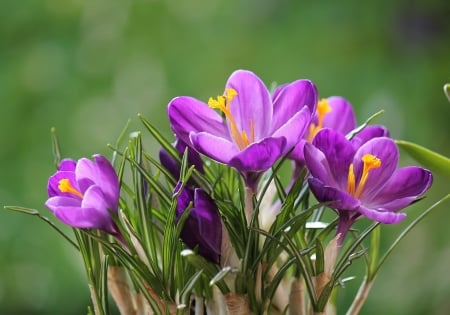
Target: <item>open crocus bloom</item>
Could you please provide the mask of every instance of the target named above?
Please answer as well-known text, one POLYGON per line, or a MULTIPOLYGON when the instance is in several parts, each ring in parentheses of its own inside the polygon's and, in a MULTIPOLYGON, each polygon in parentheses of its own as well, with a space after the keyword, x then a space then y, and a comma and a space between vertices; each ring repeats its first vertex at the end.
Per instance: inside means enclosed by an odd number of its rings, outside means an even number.
POLYGON ((47 190, 49 197, 45 204, 54 214, 59 220, 68 225, 77 228, 100 229, 114 235, 119 234, 118 230, 111 217, 111 213, 115 213, 118 211, 119 191, 119 182, 114 168, 106 158, 100 155, 94 155, 94 161, 84 158, 78 160, 78 162, 68 159, 63 160, 60 164, 56 173, 49 178, 47 190))
POLYGON ((231 166, 238 170, 243 176, 247 185, 255 191, 260 173, 268 169, 281 157, 294 147, 303 136, 310 122, 312 113, 317 101, 317 92, 313 83, 308 80, 298 80, 284 86, 273 100, 267 88, 261 80, 252 72, 243 70, 237 70, 231 75, 226 85, 224 95, 218 96, 216 100, 211 97, 207 104, 194 98, 184 96, 175 98, 168 104, 168 113, 171 126, 177 137, 199 152, 217 161, 231 166))
POLYGON ((398 148, 392 139, 385 137, 377 137, 370 139, 359 140, 361 145, 356 142, 351 142, 338 132, 330 129, 324 129, 315 136, 312 144, 306 143, 304 152, 306 164, 311 174, 308 185, 319 202, 332 202, 330 206, 339 213, 338 233, 342 235, 340 242, 354 221, 361 215, 378 222, 390 224, 400 222, 407 214, 396 212, 407 206, 427 191, 432 182, 432 175, 429 171, 419 167, 413 166, 397 168, 399 157, 398 148))
MULTIPOLYGON (((199 188, 189 188, 185 187, 178 196, 176 209, 177 219, 181 217, 183 213, 188 207, 191 202, 192 204, 189 215, 185 222, 180 235, 186 245, 192 248, 198 247, 198 253, 204 257, 218 264, 220 260, 222 236, 222 228, 221 221, 218 209, 216 205, 210 196, 206 192, 199 188)), ((181 182, 175 188, 175 193, 178 193, 181 188, 181 182)))

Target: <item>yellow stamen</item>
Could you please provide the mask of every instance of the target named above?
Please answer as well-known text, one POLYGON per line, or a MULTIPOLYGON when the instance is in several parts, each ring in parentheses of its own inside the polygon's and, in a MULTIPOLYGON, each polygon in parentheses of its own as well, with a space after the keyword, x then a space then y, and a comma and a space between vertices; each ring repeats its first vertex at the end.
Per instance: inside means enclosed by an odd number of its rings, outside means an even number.
POLYGON ((209 106, 214 109, 218 109, 224 114, 230 125, 231 136, 240 150, 242 150, 247 147, 250 143, 254 142, 254 128, 252 119, 250 122, 250 139, 244 130, 240 132, 239 131, 233 116, 229 108, 229 106, 232 101, 237 95, 237 91, 231 88, 227 88, 224 95, 217 96, 217 99, 209 98, 208 103, 209 106))
POLYGON ((80 198, 83 198, 83 194, 80 193, 77 189, 73 187, 69 180, 66 178, 62 179, 61 179, 58 184, 58 188, 61 192, 66 193, 70 193, 80 198))
POLYGON ((351 163, 349 168, 348 175, 348 184, 347 189, 348 193, 354 196, 355 190, 355 179, 353 163, 351 163))
POLYGON ((318 120, 317 125, 313 123, 310 124, 309 129, 308 137, 308 141, 311 142, 315 136, 323 127, 323 122, 326 115, 328 113, 332 111, 332 109, 329 105, 326 99, 322 99, 318 102, 317 106, 316 111, 318 118, 318 120))
POLYGON ((353 167, 353 162, 349 168, 347 188, 348 193, 359 199, 363 192, 366 183, 369 176, 369 172, 374 169, 381 167, 381 160, 374 155, 370 154, 365 154, 362 158, 363 165, 363 169, 361 177, 355 192, 355 177, 353 167))

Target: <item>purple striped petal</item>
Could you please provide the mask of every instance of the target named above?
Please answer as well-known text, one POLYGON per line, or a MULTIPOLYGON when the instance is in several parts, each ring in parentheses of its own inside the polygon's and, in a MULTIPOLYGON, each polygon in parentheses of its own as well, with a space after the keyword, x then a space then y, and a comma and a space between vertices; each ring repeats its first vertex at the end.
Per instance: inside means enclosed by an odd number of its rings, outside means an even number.
POLYGON ((372 220, 386 224, 393 224, 397 223, 401 221, 406 217, 406 213, 398 213, 390 211, 386 209, 377 209, 361 206, 357 209, 361 214, 372 220))
POLYGON ((227 88, 232 88, 237 91, 237 95, 230 104, 230 110, 235 121, 239 131, 245 131, 248 135, 252 134, 252 128, 254 128, 255 141, 257 141, 267 136, 270 131, 272 120, 273 108, 270 93, 262 81, 253 72, 242 70, 238 70, 231 75, 226 85, 227 88))
POLYGON ((360 201, 344 191, 335 188, 327 185, 315 178, 311 178, 307 181, 312 192, 316 198, 320 202, 333 202, 328 206, 337 210, 352 211, 357 209, 360 205, 360 201))
POLYGON ((192 133, 204 132, 213 134, 227 139, 231 139, 227 126, 220 115, 216 111, 212 109, 205 103, 191 97, 182 96, 172 99, 168 106, 168 114, 172 129, 182 141, 188 144, 190 143, 189 135, 192 133))
MULTIPOLYGON (((308 80, 298 80, 284 86, 278 93, 274 100, 273 111, 272 132, 275 132, 297 113, 305 107, 309 109, 310 117, 315 111, 315 107, 317 103, 317 90, 314 84, 308 80)), ((309 117, 308 125, 311 118, 309 117)))
POLYGON ((324 117, 323 127, 333 129, 345 135, 356 127, 356 120, 355 115, 353 109, 351 105, 345 98, 338 96, 333 96, 328 98, 327 99, 327 103, 331 108, 331 112, 327 113, 324 117))
POLYGON ((255 172, 267 170, 269 168, 282 156, 286 146, 286 139, 283 137, 279 138, 267 138, 260 142, 251 144, 251 145, 240 152, 231 159, 228 164, 235 168, 239 171, 244 172, 254 171, 255 172))
POLYGON ((272 136, 273 138, 282 137, 286 138, 286 148, 284 154, 288 151, 292 149, 302 138, 309 125, 311 116, 309 108, 305 106, 299 111, 293 114, 293 116, 289 119, 288 119, 284 125, 280 126, 272 136))
POLYGON ((237 154, 240 152, 235 143, 227 139, 211 134, 205 132, 201 132, 197 134, 191 134, 191 139, 190 141, 196 150, 201 153, 219 162, 226 164, 237 154))
POLYGON ((313 138, 313 145, 323 152, 327 159, 332 174, 338 186, 341 190, 347 190, 347 182, 349 167, 354 156, 355 152, 353 147, 349 141, 340 133, 332 129, 324 128, 313 138))
POLYGON ((430 188, 433 180, 431 172, 422 168, 414 166, 407 167, 404 167, 396 170, 389 180, 377 194, 371 200, 367 201, 367 205, 373 205, 370 207, 377 207, 392 211, 396 211, 405 207, 422 195, 430 188))

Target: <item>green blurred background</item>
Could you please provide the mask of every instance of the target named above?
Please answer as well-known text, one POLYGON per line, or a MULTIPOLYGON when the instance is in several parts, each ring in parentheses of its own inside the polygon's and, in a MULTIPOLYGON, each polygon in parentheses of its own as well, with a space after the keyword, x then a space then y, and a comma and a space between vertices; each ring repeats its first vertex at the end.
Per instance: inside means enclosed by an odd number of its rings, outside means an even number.
MULTIPOLYGON (((413 1, 362 1, 216 0, 115 0, 21 0, 2 0, 0 6, 0 202, 4 205, 20 205, 38 209, 46 215, 51 216, 44 206, 47 179, 54 171, 49 129, 56 126, 64 156, 78 158, 96 153, 112 154, 105 145, 115 141, 128 119, 132 119, 132 130, 142 129, 135 115, 140 112, 171 137, 165 113, 168 100, 179 95, 191 95, 204 100, 221 93, 228 76, 237 68, 254 70, 268 85, 274 81, 281 83, 301 78, 311 78, 317 85, 321 96, 343 95, 355 106, 359 122, 382 108, 387 112, 378 122, 386 124, 394 137, 416 142, 450 156, 450 106, 442 91, 442 86, 450 80, 450 2, 443 0, 413 1)), ((2 210, 0 214, 0 314, 85 314, 89 298, 81 260, 75 251, 44 223, 34 218, 2 210)), ((437 209, 408 236, 384 267, 362 314, 447 314, 450 307, 450 236, 448 229, 450 205, 437 209)), ((411 218, 449 192, 450 180, 436 174, 434 186, 425 200, 408 210, 411 218)), ((356 290, 356 282, 348 284, 338 297, 338 313, 343 313, 356 290)), ((382 234, 384 247, 406 223, 395 226, 383 226, 382 234)), ((157 146, 145 135, 147 149, 156 152, 157 146)), ((362 264, 356 263, 357 280, 361 280, 362 264)), ((406 157, 403 164, 414 163, 406 157)))

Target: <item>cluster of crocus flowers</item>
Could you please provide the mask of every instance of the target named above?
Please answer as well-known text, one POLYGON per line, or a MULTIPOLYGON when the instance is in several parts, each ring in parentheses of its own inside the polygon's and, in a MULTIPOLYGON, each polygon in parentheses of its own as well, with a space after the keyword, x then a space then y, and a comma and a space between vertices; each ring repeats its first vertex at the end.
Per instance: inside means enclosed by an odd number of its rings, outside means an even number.
POLYGON ((94 155, 94 160, 83 158, 77 161, 69 159, 62 160, 58 167, 57 172, 49 178, 47 190, 49 198, 45 204, 54 214, 59 220, 68 225, 76 228, 89 229, 99 229, 114 235, 120 234, 111 216, 116 214, 118 210, 119 194, 119 183, 117 175, 111 163, 102 155, 94 155))
POLYGON ((185 96, 175 98, 168 104, 168 114, 172 129, 179 139, 198 152, 216 161, 230 166, 238 170, 243 176, 247 186, 256 192, 259 179, 261 174, 274 165, 276 161, 290 151, 304 135, 310 123, 312 114, 317 102, 317 92, 313 83, 308 80, 298 80, 284 86, 277 91, 277 95, 273 98, 264 83, 251 71, 238 70, 231 75, 226 85, 224 94, 215 98, 210 98, 208 104, 194 98, 185 96))
POLYGON ((361 137, 356 136, 354 140, 349 140, 338 132, 331 129, 324 129, 317 134, 311 144, 306 144, 304 153, 307 168, 311 174, 309 185, 311 190, 319 202, 332 202, 329 206, 338 212, 339 218, 337 233, 341 234, 340 243, 342 242, 347 232, 356 219, 363 216, 375 221, 388 224, 400 222, 407 214, 398 212, 424 194, 432 184, 432 176, 429 171, 419 167, 411 166, 398 168, 399 154, 398 148, 393 140, 384 136, 376 136, 384 133, 383 128, 370 128, 367 132, 362 132, 361 137))

